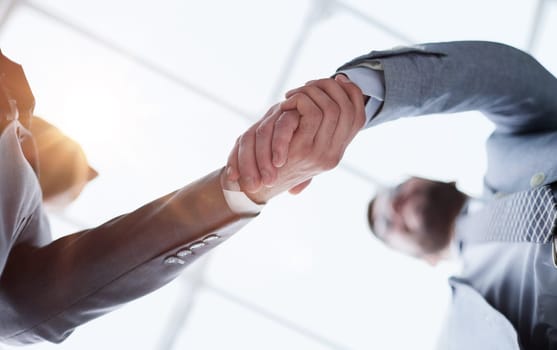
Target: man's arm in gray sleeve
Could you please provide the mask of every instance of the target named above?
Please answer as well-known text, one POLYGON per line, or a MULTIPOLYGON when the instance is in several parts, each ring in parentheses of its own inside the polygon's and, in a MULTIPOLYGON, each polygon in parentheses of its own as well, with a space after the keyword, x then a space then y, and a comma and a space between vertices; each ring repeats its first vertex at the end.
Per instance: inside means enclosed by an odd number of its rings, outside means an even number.
POLYGON ((439 113, 447 113, 477 110, 482 112, 497 125, 497 129, 502 132, 528 132, 557 128, 557 97, 557 79, 527 53, 506 45, 490 42, 465 41, 461 42, 433 43, 385 51, 375 51, 357 58, 340 67, 339 72, 353 67, 372 66, 383 70, 385 83, 385 93, 383 105, 375 117, 370 122, 370 126, 402 117, 439 113))
POLYGON ((230 209, 224 197, 220 182, 220 171, 218 170, 181 189, 158 199, 132 212, 113 219, 97 227, 69 235, 52 242, 36 242, 34 237, 40 235, 37 231, 49 230, 40 206, 22 233, 22 241, 12 250, 0 282, 0 342, 15 344, 27 344, 41 341, 60 342, 70 335, 76 327, 157 289, 174 279, 186 267, 198 258, 227 239, 253 218, 258 213, 238 214, 230 209))

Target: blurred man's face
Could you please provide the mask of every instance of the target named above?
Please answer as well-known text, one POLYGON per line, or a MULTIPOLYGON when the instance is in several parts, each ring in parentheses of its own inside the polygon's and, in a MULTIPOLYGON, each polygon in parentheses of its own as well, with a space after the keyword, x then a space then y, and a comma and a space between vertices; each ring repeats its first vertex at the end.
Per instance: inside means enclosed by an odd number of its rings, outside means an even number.
POLYGON ((454 223, 464 200, 464 195, 457 190, 454 183, 445 183, 421 178, 413 177, 392 189, 378 193, 371 209, 370 220, 373 224, 374 233, 389 246, 408 255, 420 258, 424 258, 442 251, 448 246, 452 237, 454 223))

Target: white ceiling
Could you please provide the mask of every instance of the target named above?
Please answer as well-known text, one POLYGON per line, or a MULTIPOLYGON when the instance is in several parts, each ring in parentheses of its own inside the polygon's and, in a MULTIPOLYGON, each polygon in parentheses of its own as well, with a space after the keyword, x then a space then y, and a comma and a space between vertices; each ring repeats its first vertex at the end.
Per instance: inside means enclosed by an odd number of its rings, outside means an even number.
MULTIPOLYGON (((83 144, 91 162, 101 174, 67 212, 50 215, 56 237, 102 222, 186 184, 223 165, 234 140, 288 89, 311 79, 330 75, 341 63, 368 51, 407 43, 468 39, 500 41, 529 50, 555 74, 557 70, 557 51, 554 44, 557 31, 557 1, 438 1, 289 0, 269 2, 251 0, 149 1, 15 0, 0 29, 0 45, 4 53, 24 66, 37 101, 36 112, 57 125, 83 144)), ((450 294, 446 279, 455 266, 447 263, 435 269, 386 249, 369 236, 364 209, 378 182, 391 184, 409 174, 456 180, 463 190, 480 194, 485 162, 483 142, 493 127, 478 114, 468 113, 453 117, 438 116, 402 121, 363 131, 350 147, 340 168, 315 180, 308 190, 296 198, 286 195, 273 201, 256 220, 165 288, 80 328, 59 349, 135 348, 140 349, 425 349, 433 347, 450 294)), ((40 344, 30 349, 48 349, 54 345, 40 344)))

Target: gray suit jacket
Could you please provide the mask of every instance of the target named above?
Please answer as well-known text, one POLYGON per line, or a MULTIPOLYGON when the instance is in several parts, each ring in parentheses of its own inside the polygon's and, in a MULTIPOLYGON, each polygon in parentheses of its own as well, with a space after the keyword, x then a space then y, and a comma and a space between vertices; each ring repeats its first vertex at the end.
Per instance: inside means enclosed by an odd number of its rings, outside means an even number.
MULTIPOLYGON (((403 117, 474 110, 481 111, 496 125, 496 129, 487 141, 488 167, 484 182, 486 195, 517 192, 535 186, 554 183, 557 179, 557 80, 528 54, 505 45, 487 42, 452 42, 427 44, 385 51, 375 51, 352 60, 339 69, 361 66, 381 67, 384 71, 386 93, 383 108, 370 122, 371 126, 403 117)), ((483 248, 482 254, 470 253, 475 259, 465 271, 465 278, 450 281, 454 291, 453 311, 447 322, 449 337, 444 337, 443 349, 507 349, 518 348, 516 329, 525 348, 547 348, 556 342, 557 312, 557 270, 551 266, 550 246, 525 244, 521 245, 494 244, 483 248)))
POLYGON ((220 171, 216 171, 181 189, 156 200, 132 212, 113 219, 105 224, 52 241, 49 225, 42 206, 40 188, 35 174, 21 151, 19 136, 25 131, 19 122, 14 121, 5 128, 0 139, 0 341, 15 344, 31 343, 46 340, 59 343, 72 333, 75 327, 155 290, 174 279, 186 266, 223 241, 249 221, 250 217, 240 216, 230 211, 223 196, 219 178, 220 171))

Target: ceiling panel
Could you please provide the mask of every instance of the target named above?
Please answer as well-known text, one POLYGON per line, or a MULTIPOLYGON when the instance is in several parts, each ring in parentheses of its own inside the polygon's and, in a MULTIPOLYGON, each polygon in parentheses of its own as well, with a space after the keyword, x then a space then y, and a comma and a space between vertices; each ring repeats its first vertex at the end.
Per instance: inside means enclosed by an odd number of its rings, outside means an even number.
POLYGON ((267 106, 268 94, 282 69, 290 48, 302 27, 309 8, 309 0, 299 1, 261 2, 250 0, 243 0, 231 2, 215 0, 196 2, 175 0, 153 1, 138 1, 130 0, 114 2, 109 0, 95 1, 56 1, 35 2, 55 14, 59 14, 105 40, 115 44, 148 61, 156 64, 184 79, 197 85, 236 106, 249 106, 248 110, 257 112, 267 106))
POLYGON ((312 79, 325 78, 333 74, 339 66, 352 58, 363 54, 377 48, 388 48, 400 44, 398 40, 392 36, 379 30, 368 23, 346 12, 340 11, 322 17, 312 26, 300 50, 299 55, 292 66, 291 76, 286 80, 284 92, 292 88, 297 87, 312 79))
POLYGON ((535 10, 536 1, 504 0, 485 1, 475 0, 463 2, 430 0, 408 2, 403 0, 385 1, 343 0, 343 2, 371 17, 383 25, 390 27, 416 42, 455 41, 453 40, 481 40, 498 41, 522 48, 526 46, 532 17, 535 10))

